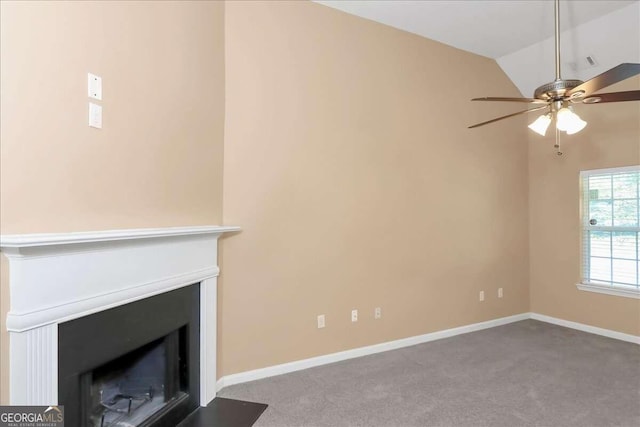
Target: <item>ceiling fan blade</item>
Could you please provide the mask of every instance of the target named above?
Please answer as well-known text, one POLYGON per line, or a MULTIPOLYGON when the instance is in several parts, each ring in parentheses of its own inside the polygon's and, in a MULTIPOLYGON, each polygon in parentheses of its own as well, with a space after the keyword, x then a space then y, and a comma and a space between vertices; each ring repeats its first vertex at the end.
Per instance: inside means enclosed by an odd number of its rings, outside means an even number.
POLYGON ((511 117, 530 112, 538 111, 547 108, 547 104, 542 106, 531 109, 521 111, 500 117, 487 121, 473 125, 468 127, 469 129, 478 127, 511 117))
POLYGON ((587 95, 591 94, 599 90, 634 76, 640 74, 640 64, 632 63, 623 63, 587 81, 572 89, 568 93, 569 96, 575 93, 582 91, 587 95))
POLYGON ((517 102, 528 103, 543 104, 547 104, 547 101, 533 98, 524 98, 502 97, 484 97, 480 98, 473 98, 472 101, 496 101, 517 102))
POLYGON ((635 91, 630 91, 609 93, 595 94, 582 99, 581 103, 590 104, 595 104, 613 102, 632 101, 636 101, 640 100, 640 90, 633 90, 635 91))

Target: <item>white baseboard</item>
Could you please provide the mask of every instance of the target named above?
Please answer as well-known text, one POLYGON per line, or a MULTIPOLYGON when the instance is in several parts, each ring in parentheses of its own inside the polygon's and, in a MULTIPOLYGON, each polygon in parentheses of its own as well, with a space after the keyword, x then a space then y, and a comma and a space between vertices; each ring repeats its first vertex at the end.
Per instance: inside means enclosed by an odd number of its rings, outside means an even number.
POLYGON ((530 313, 530 318, 536 320, 557 325, 590 333, 599 335, 640 345, 640 336, 633 335, 588 325, 580 323, 557 318, 536 313, 530 313))
POLYGON ((224 376, 217 381, 217 391, 227 386, 256 380, 337 362, 405 347, 490 328, 531 318, 529 312, 510 316, 454 328, 411 337, 353 349, 296 361, 254 370, 224 376))
POLYGON ((640 345, 640 336, 631 335, 606 329, 535 313, 528 312, 515 315, 430 333, 426 334, 344 351, 272 366, 225 376, 219 379, 216 386, 218 391, 224 387, 297 371, 350 359, 415 345, 463 334, 499 326, 523 320, 532 319, 594 334, 633 343, 640 345))

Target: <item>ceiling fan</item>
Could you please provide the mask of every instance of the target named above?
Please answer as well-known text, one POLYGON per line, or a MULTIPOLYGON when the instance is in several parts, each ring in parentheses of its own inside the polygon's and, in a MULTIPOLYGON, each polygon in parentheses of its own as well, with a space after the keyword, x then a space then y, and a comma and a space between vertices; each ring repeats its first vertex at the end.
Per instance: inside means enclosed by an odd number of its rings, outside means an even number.
POLYGON ((559 21, 559 0, 555 0, 554 10, 555 24, 555 81, 544 84, 536 89, 532 98, 489 97, 475 98, 471 101, 495 101, 516 102, 532 104, 536 107, 500 117, 470 126, 468 128, 475 128, 515 116, 531 112, 545 110, 543 114, 527 127, 544 137, 551 122, 555 120, 556 128, 556 141, 555 145, 558 155, 562 154, 559 147, 560 130, 570 134, 576 133, 583 129, 587 123, 574 113, 571 104, 591 104, 640 100, 640 90, 620 92, 593 94, 599 90, 634 76, 640 74, 640 64, 632 63, 623 63, 585 82, 573 79, 562 79, 560 73, 560 44, 559 21))

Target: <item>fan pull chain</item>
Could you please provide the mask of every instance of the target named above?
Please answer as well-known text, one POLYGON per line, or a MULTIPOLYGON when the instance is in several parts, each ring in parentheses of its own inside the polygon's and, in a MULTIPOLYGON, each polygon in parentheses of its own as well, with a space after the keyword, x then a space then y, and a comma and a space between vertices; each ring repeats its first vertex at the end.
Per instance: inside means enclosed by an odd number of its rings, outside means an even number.
POLYGON ((558 156, 562 156, 563 154, 560 147, 560 132, 556 127, 555 131, 556 135, 554 147, 556 149, 557 153, 556 153, 558 156))

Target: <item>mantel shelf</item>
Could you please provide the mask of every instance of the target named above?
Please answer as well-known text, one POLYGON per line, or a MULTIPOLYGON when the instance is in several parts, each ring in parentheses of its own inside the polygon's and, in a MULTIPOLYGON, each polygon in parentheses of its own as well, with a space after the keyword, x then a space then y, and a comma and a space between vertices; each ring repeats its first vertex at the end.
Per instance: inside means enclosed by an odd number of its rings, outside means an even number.
POLYGON ((0 235, 0 248, 20 248, 76 244, 103 242, 110 242, 122 240, 143 239, 151 238, 174 237, 194 235, 219 234, 240 231, 240 227, 232 226, 213 226, 177 227, 132 229, 128 229, 82 232, 56 233, 30 234, 0 235))

